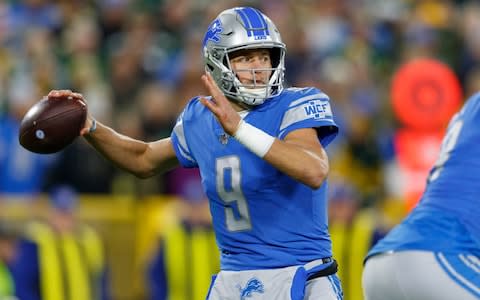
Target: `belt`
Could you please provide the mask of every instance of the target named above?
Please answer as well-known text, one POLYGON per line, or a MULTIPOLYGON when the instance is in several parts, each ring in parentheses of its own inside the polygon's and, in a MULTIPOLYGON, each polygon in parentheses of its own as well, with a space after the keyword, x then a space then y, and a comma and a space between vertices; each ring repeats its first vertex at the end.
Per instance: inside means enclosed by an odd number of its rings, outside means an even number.
POLYGON ((311 274, 307 277, 307 281, 312 280, 316 278, 328 276, 332 275, 336 273, 338 269, 338 264, 335 259, 331 258, 333 257, 330 257, 326 258, 321 259, 323 264, 330 263, 331 263, 329 266, 324 269, 321 270, 311 274))
POLYGON ((325 257, 327 258, 322 258, 321 260, 323 265, 324 264, 329 263, 333 261, 334 261, 333 257, 325 257))

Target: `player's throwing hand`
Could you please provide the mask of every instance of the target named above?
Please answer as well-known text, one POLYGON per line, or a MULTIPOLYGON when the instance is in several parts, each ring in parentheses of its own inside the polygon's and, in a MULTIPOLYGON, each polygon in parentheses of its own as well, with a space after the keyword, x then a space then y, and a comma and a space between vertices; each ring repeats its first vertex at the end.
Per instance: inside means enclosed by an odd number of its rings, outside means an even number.
MULTIPOLYGON (((51 90, 47 96, 50 99, 60 99, 68 97, 72 97, 73 99, 80 100, 86 103, 86 102, 81 93, 72 92, 71 90, 51 90)), ((93 120, 89 115, 87 110, 87 117, 84 125, 79 134, 83 136, 91 131, 93 120)))

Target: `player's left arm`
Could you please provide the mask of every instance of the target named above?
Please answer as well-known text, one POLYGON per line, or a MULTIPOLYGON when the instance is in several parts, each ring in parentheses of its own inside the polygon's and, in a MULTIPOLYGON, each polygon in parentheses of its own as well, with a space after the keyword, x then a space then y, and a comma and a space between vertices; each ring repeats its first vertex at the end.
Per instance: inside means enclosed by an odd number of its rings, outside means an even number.
POLYGON ((304 128, 292 131, 282 140, 276 138, 272 145, 263 158, 265 160, 284 173, 312 188, 316 189, 320 187, 327 176, 329 171, 329 162, 327 154, 320 142, 315 128, 304 128))
POLYGON ((295 130, 291 132, 282 140, 269 135, 261 130, 243 121, 223 94, 210 75, 203 75, 202 80, 212 96, 212 99, 200 98, 200 100, 207 108, 211 110, 223 127, 226 133, 233 136, 243 144, 250 150, 271 164, 279 170, 310 187, 316 189, 320 187, 328 174, 329 168, 328 157, 318 138, 317 131, 313 128, 304 128, 295 130))

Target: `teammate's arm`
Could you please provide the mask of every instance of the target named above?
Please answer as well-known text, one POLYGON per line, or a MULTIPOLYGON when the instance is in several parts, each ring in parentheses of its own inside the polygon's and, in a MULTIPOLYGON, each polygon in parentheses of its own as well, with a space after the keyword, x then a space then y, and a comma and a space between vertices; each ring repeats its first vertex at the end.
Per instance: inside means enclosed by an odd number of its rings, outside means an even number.
MULTIPOLYGON (((279 170, 314 189, 319 188, 327 176, 329 169, 328 157, 320 143, 317 136, 316 130, 312 128, 300 129, 295 130, 289 133, 283 141, 272 137, 257 128, 252 132, 252 127, 244 130, 244 137, 249 140, 247 147, 279 170)), ((238 138, 238 133, 243 121, 227 99, 218 87, 213 79, 210 75, 203 75, 202 80, 212 96, 212 99, 200 98, 200 101, 213 112, 227 133, 238 138)))
MULTIPOLYGON (((93 133, 90 130, 93 124, 93 119, 88 116, 84 127, 80 133, 92 146, 106 158, 112 162, 118 167, 127 171, 139 177, 146 178, 160 172, 164 172, 173 168, 179 164, 174 151, 170 137, 149 143, 137 140, 118 133, 112 129, 96 121, 96 128, 93 133)), ((82 95, 65 90, 59 91, 51 91, 48 96, 50 98, 70 96, 83 100, 82 95)))

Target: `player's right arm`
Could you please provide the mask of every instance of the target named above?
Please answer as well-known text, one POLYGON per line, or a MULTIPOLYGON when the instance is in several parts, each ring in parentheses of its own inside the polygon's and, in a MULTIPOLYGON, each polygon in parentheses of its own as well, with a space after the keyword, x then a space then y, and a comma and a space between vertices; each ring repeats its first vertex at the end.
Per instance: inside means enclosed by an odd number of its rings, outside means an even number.
POLYGON ((95 149, 117 166, 141 178, 147 178, 159 173, 167 171, 179 165, 170 138, 166 138, 149 143, 131 138, 116 132, 112 129, 98 122, 95 131, 91 133, 88 132, 91 127, 92 119, 88 118, 85 128, 82 131, 84 137, 95 149))
MULTIPOLYGON (((170 138, 166 138, 153 142, 149 143, 131 138, 115 131, 111 128, 97 121, 95 130, 90 133, 93 123, 93 118, 88 116, 84 127, 80 133, 96 150, 118 167, 127 171, 141 178, 146 178, 162 172, 168 171, 179 164, 170 138)), ((84 100, 82 96, 83 95, 66 90, 59 91, 51 91, 48 96, 50 98, 70 96, 84 100)))

